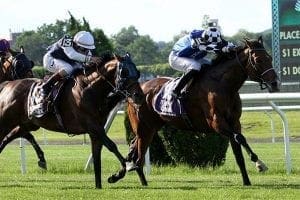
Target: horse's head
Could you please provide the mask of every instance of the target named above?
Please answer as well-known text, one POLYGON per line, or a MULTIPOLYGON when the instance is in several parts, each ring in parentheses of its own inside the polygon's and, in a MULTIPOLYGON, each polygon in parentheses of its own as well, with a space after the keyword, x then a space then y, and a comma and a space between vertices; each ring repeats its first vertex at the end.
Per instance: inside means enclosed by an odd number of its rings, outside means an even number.
POLYGON ((247 64, 245 68, 248 75, 251 80, 255 81, 260 83, 261 89, 263 89, 267 88, 269 92, 275 92, 279 91, 278 85, 279 85, 278 77, 272 65, 272 57, 268 54, 263 45, 263 42, 262 37, 259 37, 258 40, 251 40, 245 39, 245 43, 246 45, 244 49, 243 50, 244 54, 247 55, 247 60, 248 58, 247 64))
POLYGON ((6 59, 3 65, 4 70, 7 77, 12 80, 18 79, 29 78, 33 77, 32 68, 34 65, 33 61, 29 60, 24 53, 24 51, 22 47, 20 52, 12 52, 12 56, 6 59))
POLYGON ((117 69, 116 86, 116 90, 119 91, 125 91, 125 95, 131 97, 133 101, 137 104, 141 104, 143 102, 144 98, 144 94, 142 90, 138 81, 140 77, 140 73, 137 68, 135 64, 133 62, 129 54, 127 53, 124 57, 116 56, 119 61, 118 67, 117 69))
MULTIPOLYGON (((114 55, 112 59, 107 59, 110 61, 105 62, 104 67, 98 68, 99 72, 103 75, 108 83, 114 88, 114 92, 120 93, 122 95, 127 98, 129 97, 135 104, 140 105, 144 102, 144 95, 138 81, 140 74, 135 65, 130 58, 129 53, 124 56, 120 56, 114 55)), ((96 57, 88 64, 93 66, 93 63, 97 63, 98 58, 96 57)), ((100 64, 95 64, 98 66, 100 64)))

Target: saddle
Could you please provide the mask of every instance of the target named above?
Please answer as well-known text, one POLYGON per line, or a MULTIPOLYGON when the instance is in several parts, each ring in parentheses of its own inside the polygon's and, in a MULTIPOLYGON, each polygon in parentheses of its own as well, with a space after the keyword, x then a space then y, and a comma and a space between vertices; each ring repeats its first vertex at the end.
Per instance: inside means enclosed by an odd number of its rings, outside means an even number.
MULTIPOLYGON (((177 117, 187 114, 184 108, 183 103, 187 87, 191 84, 188 84, 185 86, 182 98, 177 98, 172 95, 172 93, 178 82, 180 78, 176 78, 176 79, 169 80, 169 81, 165 83, 158 93, 154 96, 153 101, 153 107, 156 112, 161 115, 163 115, 177 117)), ((191 80, 190 83, 192 82, 191 80)))
POLYGON ((64 80, 57 82, 52 88, 48 96, 44 98, 41 95, 41 93, 43 82, 37 82, 33 83, 30 89, 28 96, 28 107, 27 105, 28 113, 28 118, 30 119, 33 117, 40 118, 46 114, 50 112, 54 113, 55 115, 59 114, 56 105, 62 89, 67 79, 64 79, 64 80))

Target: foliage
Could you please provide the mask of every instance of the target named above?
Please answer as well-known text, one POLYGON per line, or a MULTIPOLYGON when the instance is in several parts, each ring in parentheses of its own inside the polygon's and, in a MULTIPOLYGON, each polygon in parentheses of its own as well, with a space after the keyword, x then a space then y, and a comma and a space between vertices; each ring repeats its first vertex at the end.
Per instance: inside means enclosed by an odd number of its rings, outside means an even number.
MULTIPOLYGON (((228 140, 216 134, 212 134, 206 135, 189 131, 185 131, 179 130, 169 126, 164 126, 158 133, 154 135, 153 139, 150 146, 150 155, 151 162, 160 165, 174 163, 178 164, 181 163, 188 164, 189 166, 196 167, 219 166, 223 164, 225 160, 226 153, 228 146, 228 140)), ((134 135, 131 128, 127 113, 125 111, 125 116, 124 123, 126 131, 126 136, 128 145, 132 139, 133 139, 134 135)))
MULTIPOLYGON (((33 60, 38 65, 42 65, 42 59, 47 47, 55 42, 65 34, 73 35, 80 30, 84 30, 91 31, 94 36, 96 48, 94 52, 96 56, 105 51, 114 51, 122 56, 127 52, 131 53, 134 62, 138 65, 151 67, 162 65, 159 63, 168 63, 168 57, 175 42, 184 35, 189 33, 192 30, 184 30, 174 35, 173 40, 168 42, 162 41, 155 42, 149 35, 140 35, 136 27, 132 25, 128 27, 123 27, 120 31, 108 38, 102 29, 97 28, 92 30, 88 22, 83 16, 82 20, 75 18, 69 11, 70 18, 66 20, 58 20, 53 24, 44 24, 36 29, 38 31, 27 31, 23 33, 18 37, 14 48, 18 48, 22 45, 24 46, 29 58, 33 60)), ((238 45, 243 45, 244 38, 257 38, 262 35, 265 43, 265 47, 270 54, 272 53, 272 33, 271 29, 258 33, 249 32, 244 29, 240 29, 236 34, 231 37, 224 36, 224 38, 238 45)), ((151 73, 154 77, 158 75, 178 76, 181 74, 174 70, 169 71, 163 68, 162 70, 156 68, 151 73)), ((208 14, 203 16, 203 26, 207 25, 209 18, 208 14)))
POLYGON ((34 77, 36 78, 43 79, 43 78, 47 73, 46 69, 44 67, 40 66, 36 66, 32 69, 34 77))
POLYGON ((26 54, 31 60, 33 60, 36 65, 42 65, 42 60, 43 56, 46 51, 46 48, 45 48, 47 45, 46 38, 45 36, 33 31, 28 31, 23 33, 17 38, 17 40, 15 46, 16 47, 18 47, 23 46, 26 54))
POLYGON ((177 71, 171 68, 168 63, 162 63, 160 64, 149 65, 143 66, 138 66, 138 68, 140 71, 143 77, 147 77, 143 79, 146 79, 147 81, 147 78, 150 74, 152 78, 157 76, 161 76, 176 77, 181 76, 182 72, 177 71))
POLYGON ((220 134, 212 133, 205 134, 201 133, 192 131, 185 131, 176 129, 170 126, 165 126, 159 131, 159 135, 162 139, 165 146, 167 150, 167 152, 176 163, 184 163, 190 166, 195 167, 204 167, 211 166, 213 167, 222 165, 224 163, 229 142, 230 141, 226 138, 219 135, 220 134))
POLYGON ((76 19, 69 11, 70 18, 63 21, 57 20, 55 24, 51 24, 47 25, 45 24, 40 27, 38 27, 37 31, 26 31, 22 33, 19 37, 17 37, 16 43, 16 47, 23 45, 29 58, 33 60, 37 65, 42 65, 43 56, 46 52, 47 47, 60 39, 63 35, 68 34, 73 36, 79 31, 85 30, 91 32, 94 37, 96 42, 95 44, 96 48, 95 52, 97 56, 103 51, 112 51, 112 44, 108 38, 101 29, 91 30, 90 26, 87 20, 84 17, 82 20, 76 19))

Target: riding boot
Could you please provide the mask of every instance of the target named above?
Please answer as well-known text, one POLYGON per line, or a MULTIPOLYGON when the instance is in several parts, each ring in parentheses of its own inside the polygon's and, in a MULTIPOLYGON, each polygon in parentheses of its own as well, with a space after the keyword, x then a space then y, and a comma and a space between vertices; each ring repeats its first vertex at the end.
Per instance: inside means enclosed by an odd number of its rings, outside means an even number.
POLYGON ((63 70, 61 71, 60 71, 54 74, 42 85, 41 90, 42 88, 41 95, 43 97, 47 97, 49 94, 51 90, 55 84, 56 83, 61 80, 65 78, 68 74, 63 70))
POLYGON ((181 91, 185 86, 198 71, 199 70, 196 70, 192 69, 182 76, 175 87, 175 89, 173 91, 172 95, 176 97, 180 97, 181 95, 181 91))

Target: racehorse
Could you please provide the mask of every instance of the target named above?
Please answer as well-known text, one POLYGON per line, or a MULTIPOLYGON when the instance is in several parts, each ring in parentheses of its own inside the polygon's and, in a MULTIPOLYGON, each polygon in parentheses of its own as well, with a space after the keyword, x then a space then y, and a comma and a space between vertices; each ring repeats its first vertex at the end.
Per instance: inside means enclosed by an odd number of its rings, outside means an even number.
POLYGON ((32 68, 34 65, 34 63, 26 57, 23 47, 20 47, 20 52, 14 51, 10 51, 12 55, 8 57, 4 56, 1 60, 0 80, 0 84, 1 83, 5 81, 9 81, 19 79, 27 78, 31 78, 33 77, 32 68))
MULTIPOLYGON (((21 52, 15 51, 10 50, 11 56, 7 57, 8 56, 3 56, 1 59, 0 82, 1 83, 5 81, 10 81, 18 79, 29 78, 33 78, 33 75, 32 68, 34 65, 33 61, 29 60, 25 54, 23 46, 22 48, 21 46, 20 51, 21 52)), ((46 169, 46 161, 44 157, 44 153, 36 141, 33 135, 29 132, 27 134, 23 134, 22 137, 29 141, 35 150, 37 155, 39 159, 38 164, 41 168, 46 169)), ((0 146, 0 154, 6 145, 6 143, 1 143, 0 146)), ((10 141, 17 138, 18 136, 19 135, 14 135, 14 136, 10 138, 10 141)))
POLYGON ((133 141, 128 156, 128 169, 123 167, 120 171, 109 178, 109 182, 114 183, 125 176, 126 171, 136 170, 139 176, 142 185, 148 185, 142 170, 145 153, 152 140, 153 136, 162 126, 166 124, 174 126, 179 129, 198 131, 202 133, 217 133, 229 138, 234 155, 241 172, 244 185, 251 185, 246 169, 244 158, 242 153, 241 146, 245 148, 251 159, 256 165, 259 171, 263 171, 267 169, 265 165, 251 149, 241 131, 241 126, 240 119, 242 111, 241 100, 238 91, 248 77, 252 80, 260 83, 263 90, 264 85, 271 92, 278 92, 278 79, 275 71, 272 66, 272 58, 266 51, 263 45, 263 41, 261 37, 256 40, 245 39, 245 46, 237 48, 232 58, 224 56, 215 65, 204 68, 199 74, 195 76, 183 100, 183 105, 185 109, 187 118, 161 115, 154 111, 154 98, 160 90, 171 78, 156 78, 144 83, 141 87, 146 97, 146 102, 137 110, 129 104, 127 110, 133 132, 136 136, 133 141))
POLYGON ((106 134, 104 128, 105 123, 110 110, 114 106, 110 100, 111 95, 114 90, 127 98, 130 102, 136 106, 143 102, 144 96, 142 91, 138 82, 139 73, 128 55, 121 57, 106 53, 99 57, 93 57, 91 61, 86 68, 85 73, 79 72, 65 82, 56 100, 54 112, 49 112, 40 118, 32 117, 28 116, 27 104, 29 100, 28 96, 34 84, 38 84, 40 79, 25 79, 5 82, 0 85, 0 141, 6 145, 11 139, 11 137, 21 137, 31 131, 37 130, 41 127, 54 131, 67 133, 72 135, 76 135, 88 133, 91 140, 91 146, 94 163, 95 184, 97 188, 101 188, 101 150, 103 145, 116 155, 123 166, 125 165, 125 160, 118 150, 116 145, 106 134))

